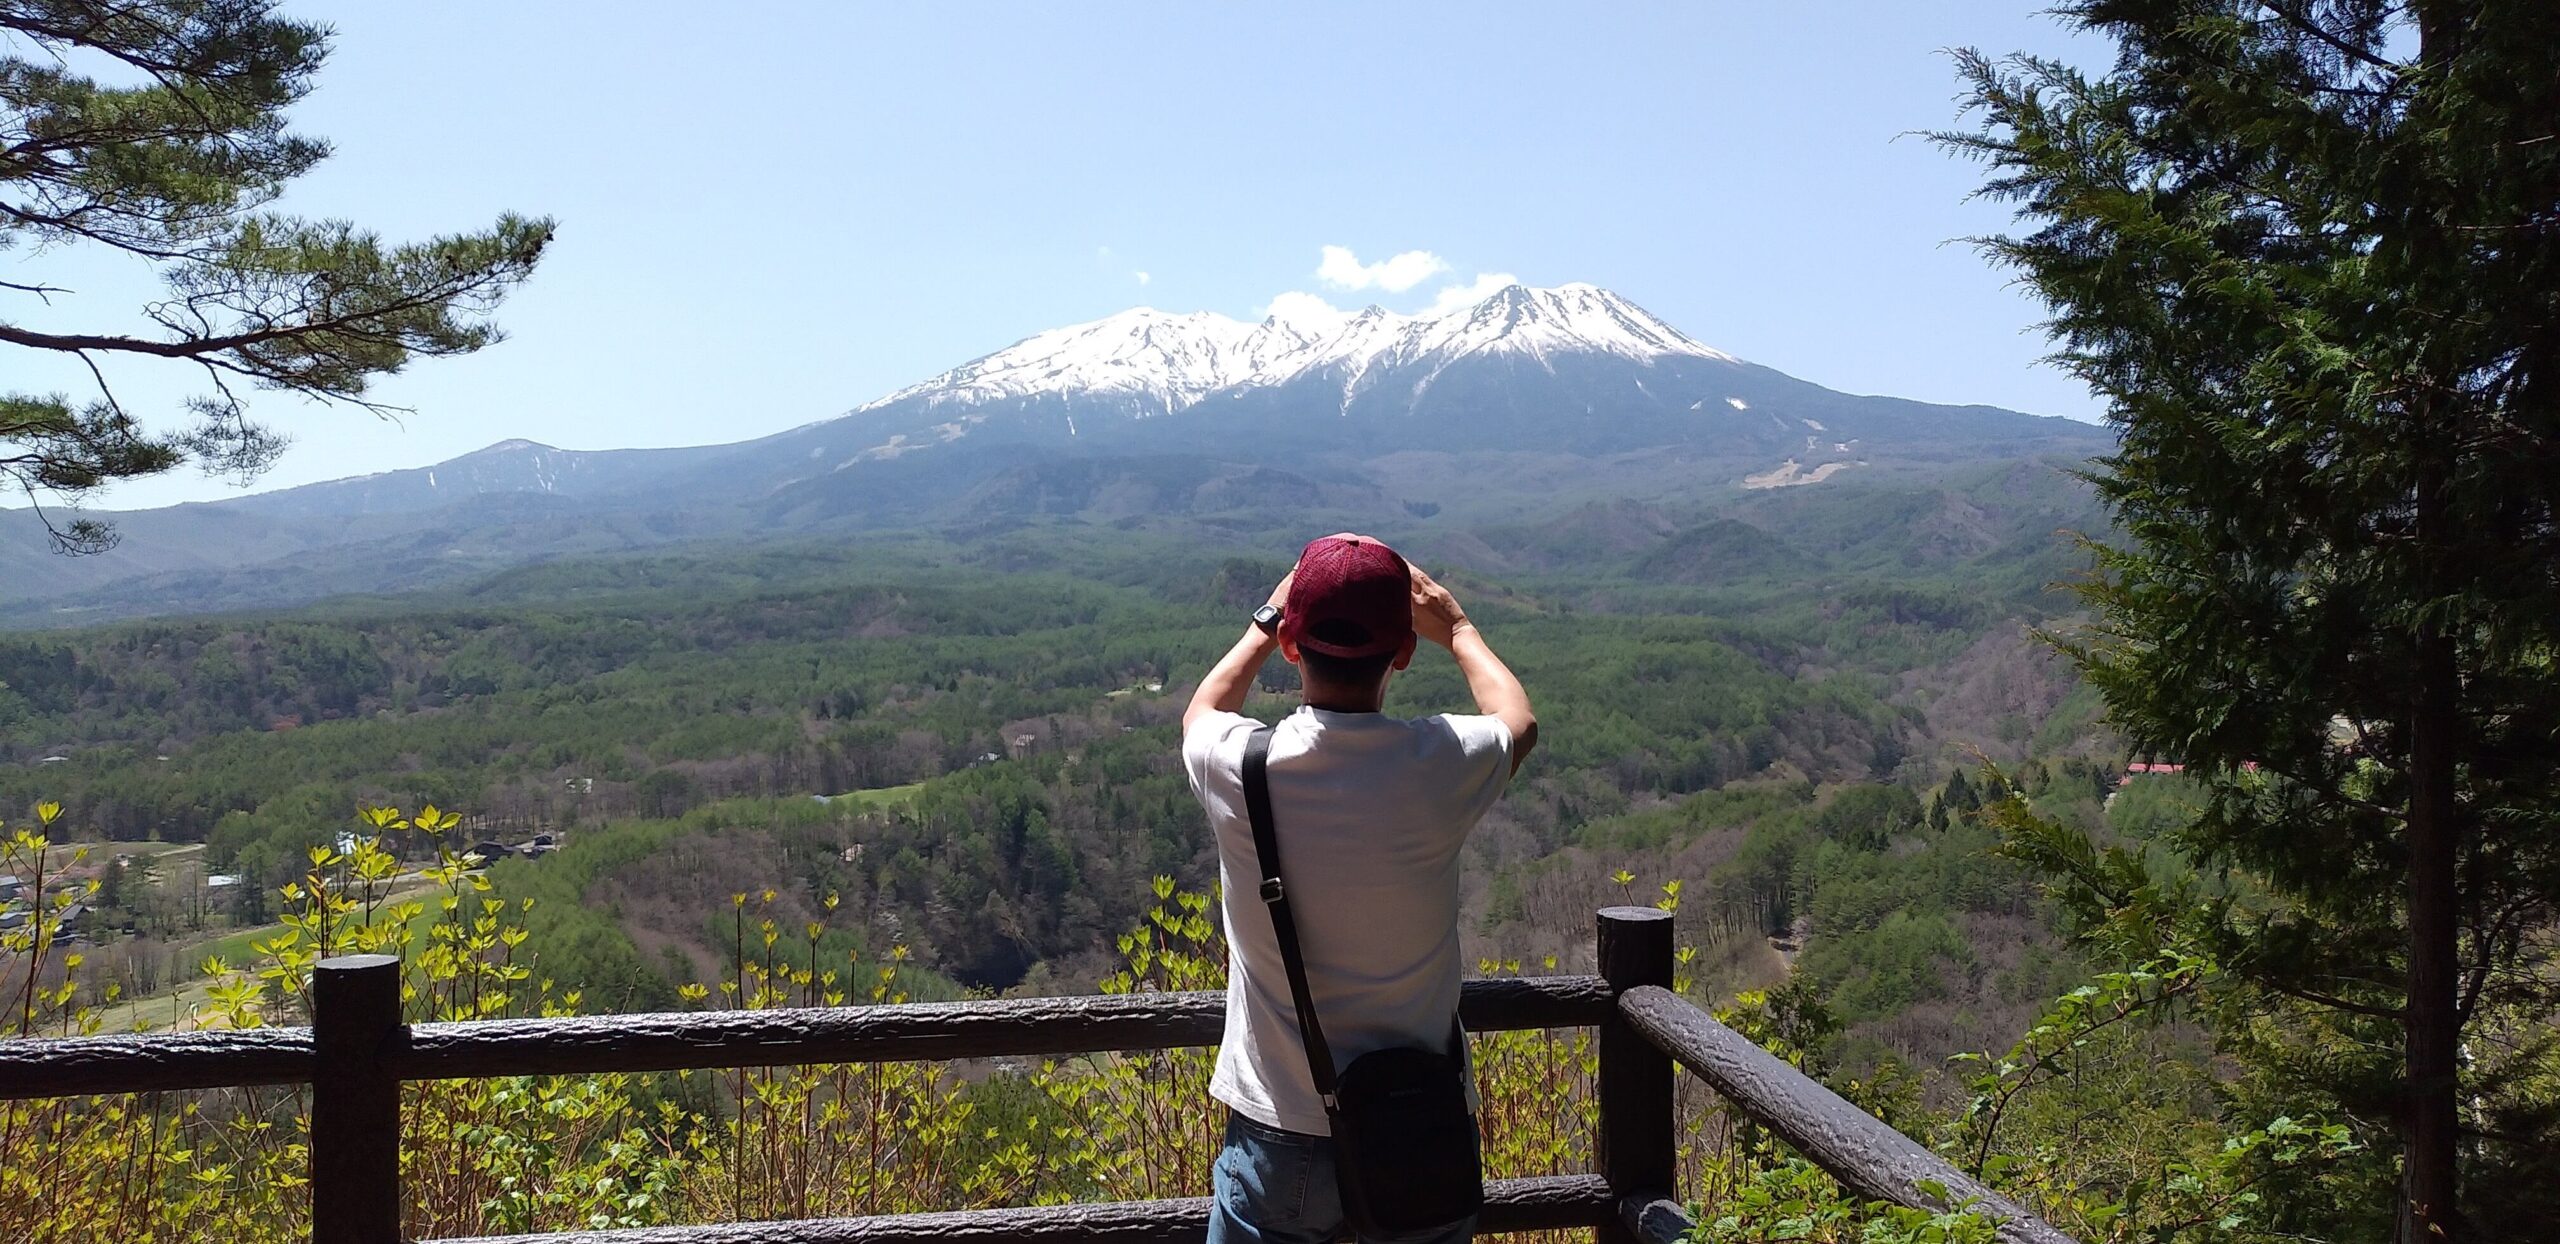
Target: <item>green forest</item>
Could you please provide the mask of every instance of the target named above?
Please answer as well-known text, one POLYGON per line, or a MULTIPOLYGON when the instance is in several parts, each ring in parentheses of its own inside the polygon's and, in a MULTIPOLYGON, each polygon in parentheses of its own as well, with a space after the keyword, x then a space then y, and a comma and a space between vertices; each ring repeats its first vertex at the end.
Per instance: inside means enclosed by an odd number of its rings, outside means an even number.
MULTIPOLYGON (((801 891, 842 893, 869 928, 894 930, 932 969, 980 990, 1094 980, 1113 936, 1144 910, 1154 875, 1205 885, 1215 869, 1175 759, 1175 719, 1188 688, 1285 564, 1101 539, 1072 530, 1022 532, 998 545, 782 551, 549 566, 506 574, 450 600, 339 604, 286 616, 164 621, 0 638, 6 720, 0 808, 59 802, 71 823, 112 843, 202 844, 202 872, 241 879, 210 906, 145 903, 102 913, 146 944, 272 920, 271 897, 366 804, 458 809, 465 819, 410 855, 556 834, 558 851, 494 869, 503 882, 567 896, 620 886, 645 910, 677 878, 705 877, 668 843, 702 844, 744 872, 790 860, 801 891)), ((1489 953, 1525 951, 1539 923, 1578 928, 1581 913, 1526 909, 1561 851, 1662 871, 1708 827, 1688 797, 1743 787, 1784 787, 1765 845, 1718 884, 1764 933, 1791 926, 1792 807, 1852 782, 1934 788, 1979 748, 2011 758, 2089 750, 2089 712, 2021 631, 2047 594, 2027 583, 2003 598, 1967 588, 1968 559, 1924 560, 1902 575, 1849 574, 1839 586, 1687 586, 1645 573, 1649 550, 1613 574, 1455 576, 1539 697, 1550 740, 1476 847, 1489 953)), ((707 949, 703 927, 652 929, 648 957, 593 908, 561 903, 561 920, 594 918, 572 977, 620 1003, 661 1002, 707 949)), ((1395 684, 1397 711, 1464 709, 1454 669, 1422 662, 1395 684)), ((1948 490, 1908 488, 1843 500, 1884 514, 1946 499, 1948 490)), ((1291 672, 1274 662, 1261 711, 1285 706, 1291 672)), ((2061 513, 2016 506, 2052 542, 2061 513)), ((1878 851, 1897 834, 1881 827, 1854 840, 1878 851)), ((2072 495, 2051 467, 2048 506, 2072 495)), ((2071 760, 2083 788, 2105 766, 2071 760)))

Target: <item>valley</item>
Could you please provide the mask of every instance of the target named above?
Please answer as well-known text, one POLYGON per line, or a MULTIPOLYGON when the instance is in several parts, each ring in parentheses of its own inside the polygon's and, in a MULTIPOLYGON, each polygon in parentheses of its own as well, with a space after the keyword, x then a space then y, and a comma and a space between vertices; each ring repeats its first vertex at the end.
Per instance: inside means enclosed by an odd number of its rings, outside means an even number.
MULTIPOLYGON (((497 895, 531 899, 532 961, 603 1009, 662 1009, 729 960, 732 893, 786 929, 828 913, 835 950, 867 961, 911 954, 919 993, 1086 990, 1112 966, 1111 942, 1153 903, 1153 877, 1205 887, 1215 868, 1173 753, 1181 697, 1285 564, 1241 533, 1214 542, 1062 519, 985 532, 571 560, 501 572, 447 594, 344 600, 293 611, 0 636, 0 817, 55 799, 102 853, 189 842, 240 884, 192 922, 134 905, 89 957, 97 980, 169 980, 217 941, 275 919, 275 897, 364 805, 458 809, 455 828, 394 843, 413 866, 480 841, 557 834, 560 851, 487 868, 497 895)), ((2018 767, 2039 797, 2092 819, 2117 770, 2091 705, 2025 635, 2074 556, 2058 532, 2092 523, 2086 496, 2054 463, 1989 464, 1899 489, 1854 482, 1675 508, 1623 500, 1575 505, 1541 523, 1464 528, 1411 516, 1383 533, 1450 577, 1538 695, 1549 742, 1469 848, 1469 950, 1490 962, 1582 955, 1589 909, 1680 885, 1714 993, 1776 985, 1790 955, 1837 994, 1866 1057, 1932 1068, 1950 1052, 1994 1044, 2066 980, 2067 966, 2025 877, 1982 864, 1988 830, 1927 815, 1951 775, 1989 758, 2018 767)), ((1397 683, 1391 711, 1463 708, 1454 670, 1424 662, 1397 683)), ((1285 712, 1288 678, 1278 667, 1254 711, 1285 712)))

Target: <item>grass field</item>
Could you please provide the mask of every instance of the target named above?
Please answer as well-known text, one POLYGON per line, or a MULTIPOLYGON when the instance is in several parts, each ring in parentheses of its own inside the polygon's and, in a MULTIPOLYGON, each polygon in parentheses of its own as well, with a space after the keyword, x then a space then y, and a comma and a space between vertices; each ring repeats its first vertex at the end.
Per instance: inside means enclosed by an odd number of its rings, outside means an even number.
POLYGON ((911 801, 926 785, 923 781, 896 786, 853 791, 820 798, 829 803, 848 802, 863 810, 882 810, 902 806, 911 801))
MULTIPOLYGON (((183 961, 188 976, 172 988, 147 997, 126 999, 98 1009, 102 1032, 157 1030, 195 1026, 221 977, 204 975, 199 969, 210 960, 217 959, 233 974, 254 967, 260 958, 255 946, 288 932, 284 923, 273 923, 228 932, 188 947, 183 961)), ((413 872, 396 880, 380 901, 375 919, 382 919, 394 901, 410 897, 426 901, 426 909, 413 919, 407 940, 414 942, 420 931, 440 914, 431 900, 434 886, 413 872)))

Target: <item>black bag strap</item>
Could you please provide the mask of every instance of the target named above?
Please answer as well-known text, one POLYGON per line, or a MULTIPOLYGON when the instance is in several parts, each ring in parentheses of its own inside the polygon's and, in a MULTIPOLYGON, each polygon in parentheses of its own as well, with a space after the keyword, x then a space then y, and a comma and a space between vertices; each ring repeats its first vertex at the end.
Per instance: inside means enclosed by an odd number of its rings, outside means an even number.
POLYGON ((1244 791, 1262 877, 1259 892, 1271 916, 1295 1006, 1313 1083, 1329 1115, 1337 1110, 1336 1078, 1332 1057, 1314 1010, 1294 921, 1283 884, 1269 793, 1267 770, 1273 727, 1261 726, 1250 736, 1244 754, 1242 773, 1244 791))

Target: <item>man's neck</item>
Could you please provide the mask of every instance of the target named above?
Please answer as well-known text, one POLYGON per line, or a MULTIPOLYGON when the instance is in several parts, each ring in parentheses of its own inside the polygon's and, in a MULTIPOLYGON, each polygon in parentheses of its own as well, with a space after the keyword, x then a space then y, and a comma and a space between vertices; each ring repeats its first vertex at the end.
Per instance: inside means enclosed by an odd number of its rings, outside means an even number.
POLYGON ((1383 688, 1365 693, 1349 693, 1330 688, 1306 690, 1301 697, 1304 707, 1331 712, 1376 714, 1383 710, 1383 688))

